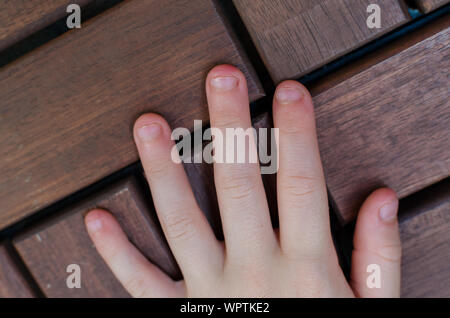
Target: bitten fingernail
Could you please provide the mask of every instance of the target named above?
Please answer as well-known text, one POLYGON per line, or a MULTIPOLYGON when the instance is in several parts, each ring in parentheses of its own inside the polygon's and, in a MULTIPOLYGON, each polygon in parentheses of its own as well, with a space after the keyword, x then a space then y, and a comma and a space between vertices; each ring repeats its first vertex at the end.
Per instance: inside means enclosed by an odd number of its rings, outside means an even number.
POLYGON ((290 103, 295 102, 301 99, 304 93, 300 90, 295 88, 289 88, 285 87, 287 88, 281 88, 277 89, 276 94, 276 99, 281 103, 290 103))
POLYGON ((211 85, 215 88, 221 90, 231 90, 237 87, 238 83, 238 78, 237 78, 233 76, 219 76, 221 77, 216 77, 212 79, 211 80, 211 85))
POLYGON ((141 140, 145 142, 152 141, 159 137, 162 133, 162 129, 160 125, 156 123, 154 123, 147 125, 143 126, 138 129, 138 135, 141 140))
POLYGON ((395 219, 396 219, 397 215, 398 207, 398 201, 393 201, 382 206, 379 211, 379 215, 382 221, 383 220, 385 222, 389 222, 395 219))

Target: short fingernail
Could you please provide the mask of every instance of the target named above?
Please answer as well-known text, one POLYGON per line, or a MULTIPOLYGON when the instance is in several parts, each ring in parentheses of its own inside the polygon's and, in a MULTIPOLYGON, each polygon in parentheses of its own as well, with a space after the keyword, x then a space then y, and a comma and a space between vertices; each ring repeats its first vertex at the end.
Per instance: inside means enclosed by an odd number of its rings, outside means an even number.
POLYGON ((287 88, 281 88, 277 89, 276 94, 276 98, 279 102, 284 103, 290 103, 295 102, 301 99, 303 95, 302 91, 296 88, 289 88, 285 87, 287 88))
POLYGON ((392 201, 394 202, 387 203, 381 207, 379 211, 379 215, 381 219, 382 220, 386 222, 392 221, 392 220, 396 219, 397 215, 398 207, 398 201, 392 201))
POLYGON ((211 80, 211 85, 215 88, 221 90, 231 90, 237 87, 239 81, 237 77, 231 76, 224 76, 220 77, 216 77, 212 79, 211 80))
POLYGON ((159 137, 161 134, 162 130, 161 126, 157 123, 153 123, 148 125, 143 126, 138 129, 138 135, 141 140, 145 142, 152 141, 159 137))
POLYGON ((100 218, 95 218, 91 219, 88 219, 86 223, 86 225, 89 231, 91 232, 95 232, 101 229, 103 225, 102 226, 102 222, 100 218))

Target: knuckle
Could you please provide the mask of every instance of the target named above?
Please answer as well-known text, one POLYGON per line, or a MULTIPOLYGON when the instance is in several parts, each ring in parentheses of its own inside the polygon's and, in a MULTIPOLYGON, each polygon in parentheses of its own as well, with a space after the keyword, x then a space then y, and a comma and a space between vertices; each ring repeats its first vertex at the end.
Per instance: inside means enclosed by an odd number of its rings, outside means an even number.
POLYGON ((189 237, 193 232, 194 225, 193 219, 182 210, 181 209, 177 209, 166 213, 165 216, 164 221, 167 233, 168 239, 185 239, 189 237))
POLYGON ((132 276, 126 280, 123 285, 124 287, 133 297, 138 298, 142 298, 146 297, 146 287, 144 281, 144 280, 134 276, 132 276))
POLYGON ((375 254, 379 257, 385 261, 389 263, 398 263, 401 261, 402 253, 402 248, 400 243, 397 244, 389 245, 382 246, 376 249, 375 254))
POLYGON ((310 177, 293 173, 288 173, 284 178, 280 178, 280 188, 291 196, 295 198, 302 197, 313 194, 317 190, 317 186, 319 182, 318 178, 314 177, 310 177))
POLYGON ((147 178, 158 179, 160 179, 167 175, 167 173, 170 168, 170 164, 169 160, 154 160, 154 161, 147 165, 146 165, 145 169, 147 178))
MULTIPOLYGON (((236 120, 236 117, 230 116, 230 113, 225 111, 215 110, 216 116, 214 123, 214 127, 224 129, 226 128, 230 128, 238 126, 238 124, 236 120)), ((224 133, 225 131, 221 132, 224 133)))
POLYGON ((245 175, 237 176, 239 175, 230 176, 226 177, 222 185, 223 192, 226 192, 230 199, 239 200, 244 199, 250 197, 253 192, 255 188, 255 183, 250 179, 252 178, 245 175))
POLYGON ((292 116, 292 114, 287 114, 283 118, 283 125, 279 128, 281 133, 290 136, 295 136, 304 135, 310 133, 314 128, 312 120, 309 118, 304 118, 306 116, 302 116, 303 120, 299 120, 297 116, 292 116))

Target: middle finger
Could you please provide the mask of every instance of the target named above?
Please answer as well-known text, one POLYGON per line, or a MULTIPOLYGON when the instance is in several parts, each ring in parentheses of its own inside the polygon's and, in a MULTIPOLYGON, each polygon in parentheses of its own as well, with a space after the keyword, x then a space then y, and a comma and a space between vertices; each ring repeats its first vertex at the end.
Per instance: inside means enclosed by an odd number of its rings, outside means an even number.
MULTIPOLYGON (((246 258, 272 250, 278 245, 272 227, 267 201, 258 163, 250 163, 246 157, 245 163, 214 163, 214 170, 215 182, 223 226, 225 240, 228 255, 232 257, 246 258)), ((245 77, 237 68, 227 65, 221 65, 210 71, 207 78, 206 89, 211 123, 211 127, 220 130, 225 139, 227 128, 241 128, 245 130, 251 127, 248 94, 245 77)), ((256 152, 256 146, 254 142, 249 142, 248 147, 244 149, 248 152, 252 150, 256 152)), ((218 138, 214 138, 214 147, 223 148, 218 138)), ((243 150, 237 148, 238 152, 243 150)))

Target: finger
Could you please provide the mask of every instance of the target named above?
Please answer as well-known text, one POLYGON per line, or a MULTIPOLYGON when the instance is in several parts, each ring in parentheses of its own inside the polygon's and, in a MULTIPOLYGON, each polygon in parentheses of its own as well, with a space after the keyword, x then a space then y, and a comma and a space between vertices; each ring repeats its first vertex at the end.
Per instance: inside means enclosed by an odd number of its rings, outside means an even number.
POLYGON ((401 245, 397 219, 398 201, 395 192, 389 189, 384 188, 376 191, 370 195, 361 208, 358 216, 356 228, 354 236, 354 248, 352 258, 352 267, 351 278, 353 290, 358 297, 400 297, 400 283, 401 245), (380 285, 376 286, 379 278, 380 285))
MULTIPOLYGON (((270 219, 269 211, 261 177, 259 163, 252 163, 247 159, 244 163, 219 163, 215 162, 214 167, 215 182, 221 214, 225 240, 227 248, 227 255, 240 257, 253 257, 254 253, 259 253, 263 250, 273 249, 277 245, 270 219)), ((210 71, 207 78, 206 89, 211 123, 211 127, 220 130, 225 137, 227 128, 241 128, 245 130, 251 127, 247 86, 245 76, 235 67, 228 65, 220 65, 210 71)), ((237 148, 236 152, 256 153, 255 139, 250 138, 250 143, 245 150, 237 148)), ((223 149, 224 143, 220 138, 214 137, 214 149, 223 149)), ((228 142, 233 138, 228 138, 228 142)))
POLYGON ((182 165, 174 162, 170 154, 175 143, 171 140, 171 131, 167 123, 161 116, 154 114, 148 114, 140 117, 136 122, 134 130, 135 139, 140 156, 151 190, 152 196, 160 222, 169 244, 186 281, 198 277, 202 279, 208 275, 214 275, 223 266, 223 251, 204 215, 199 208, 196 201, 182 165))
POLYGON ((107 264, 115 276, 129 293, 134 297, 184 297, 184 292, 183 287, 179 282, 175 282, 158 268, 147 260, 128 239, 115 218, 108 212, 101 210, 93 210, 86 215, 85 221, 88 232, 99 253, 107 264))
POLYGON ((280 244, 284 252, 311 256, 319 254, 329 255, 329 250, 332 246, 329 221, 328 206, 326 187, 320 158, 316 132, 313 104, 310 94, 304 86, 295 81, 285 81, 278 85, 274 99, 273 106, 274 126, 279 129, 279 169, 277 177, 277 188, 280 229, 280 244))

